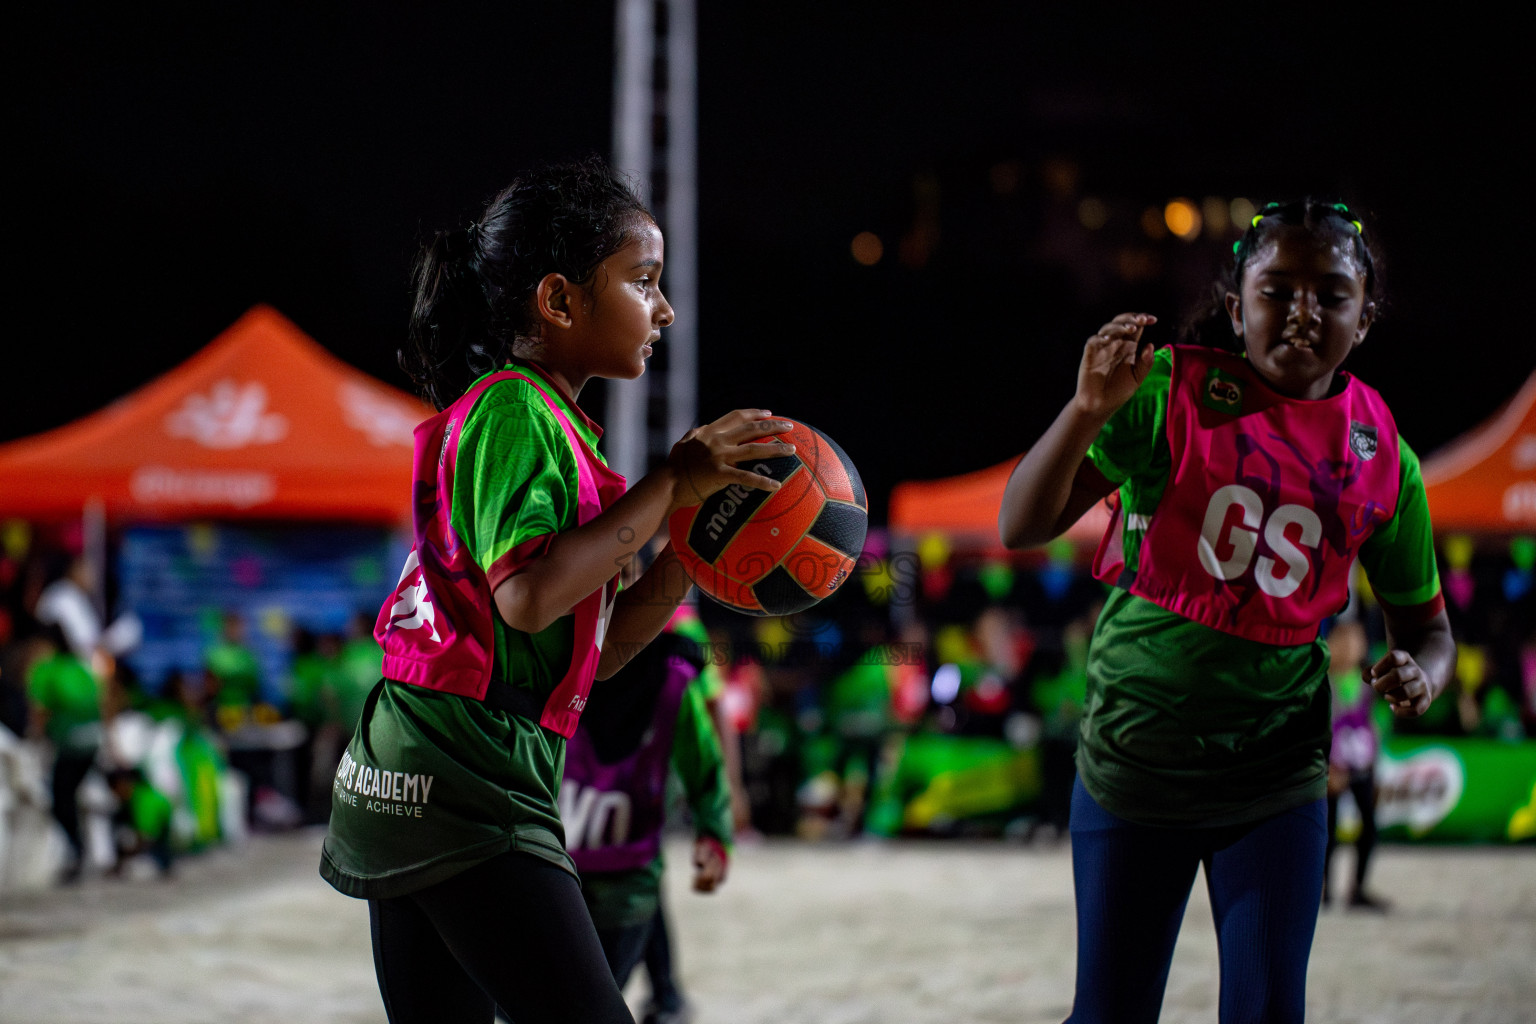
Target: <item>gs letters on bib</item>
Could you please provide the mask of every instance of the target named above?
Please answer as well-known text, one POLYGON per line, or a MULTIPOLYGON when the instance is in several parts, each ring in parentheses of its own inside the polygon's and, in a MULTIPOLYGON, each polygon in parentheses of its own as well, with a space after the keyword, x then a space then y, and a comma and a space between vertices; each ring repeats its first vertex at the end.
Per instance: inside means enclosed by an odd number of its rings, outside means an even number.
POLYGON ((1314 641, 1321 621, 1338 611, 1347 599, 1348 574, 1361 545, 1396 509, 1400 479, 1396 424, 1377 391, 1348 375, 1340 392, 1318 401, 1295 400, 1276 393, 1238 356, 1206 348, 1175 346, 1165 423, 1173 470, 1154 511, 1118 520, 1100 544, 1094 574, 1166 609, 1223 632, 1270 644, 1291 645, 1314 641), (1125 567, 1121 531, 1141 531, 1135 569, 1125 567))

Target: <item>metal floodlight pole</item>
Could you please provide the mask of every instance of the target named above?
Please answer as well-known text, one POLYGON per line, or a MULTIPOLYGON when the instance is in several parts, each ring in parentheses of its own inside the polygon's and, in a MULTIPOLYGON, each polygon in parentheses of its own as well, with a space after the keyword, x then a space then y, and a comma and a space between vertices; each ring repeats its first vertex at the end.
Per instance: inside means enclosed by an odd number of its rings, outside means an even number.
POLYGON ((697 89, 695 0, 668 0, 668 29, 666 49, 669 72, 667 103, 667 211, 664 289, 676 315, 674 325, 666 329, 665 338, 668 359, 666 436, 660 439, 662 453, 697 422, 698 264, 696 141, 697 137, 697 89))
MULTIPOLYGON (((616 0, 615 83, 613 114, 613 161, 617 169, 635 178, 643 201, 651 204, 653 73, 655 49, 654 0, 616 0)), ((644 474, 646 467, 646 421, 647 387, 643 377, 636 381, 607 381, 608 459, 613 468, 632 482, 644 474)))
POLYGON ((671 444, 694 425, 697 409, 697 374, 696 41, 695 0, 658 0, 665 5, 664 37, 658 51, 657 0, 617 0, 613 141, 615 165, 637 181, 642 200, 657 213, 666 235, 666 266, 662 286, 675 312, 675 322, 663 334, 665 372, 652 368, 638 381, 609 381, 606 418, 612 435, 608 450, 611 466, 633 481, 646 472, 650 455, 664 456, 671 444), (666 410, 653 438, 648 411, 653 395, 666 410), (665 99, 657 109, 657 56, 664 71, 665 99), (664 119, 662 152, 658 152, 656 126, 664 119), (658 171, 664 176, 665 188, 655 187, 658 171))

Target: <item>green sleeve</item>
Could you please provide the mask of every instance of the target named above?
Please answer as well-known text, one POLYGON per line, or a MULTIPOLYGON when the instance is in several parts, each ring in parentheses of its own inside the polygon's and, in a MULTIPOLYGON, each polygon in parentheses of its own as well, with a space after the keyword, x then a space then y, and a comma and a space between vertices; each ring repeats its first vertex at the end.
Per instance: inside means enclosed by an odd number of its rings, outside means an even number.
POLYGON ((682 782, 693 815, 695 832, 698 836, 710 836, 729 846, 732 839, 730 796, 723 755, 713 722, 706 707, 701 685, 696 678, 686 688, 679 708, 671 760, 682 782))
POLYGON ((1151 369, 1131 399, 1111 416, 1089 449, 1086 457, 1110 483, 1120 484, 1133 477, 1144 474, 1166 459, 1166 420, 1172 369, 1173 351, 1170 347, 1157 350, 1151 369))
POLYGON ((490 386, 468 415, 458 437, 452 512, 455 531, 468 545, 477 565, 485 571, 492 588, 542 554, 553 535, 575 524, 577 481, 575 460, 562 427, 536 391, 519 381, 506 381, 490 386))
POLYGON ((1394 515, 1368 538, 1360 549, 1360 561, 1377 596, 1386 603, 1401 608, 1420 606, 1433 601, 1440 591, 1429 512, 1418 457, 1399 436, 1400 470, 1400 490, 1394 515))
POLYGON ((294 656, 290 664, 289 702, 296 718, 311 725, 317 725, 321 720, 321 707, 328 680, 328 661, 321 655, 312 653, 294 656))
POLYGON ((705 697, 708 702, 717 702, 724 697, 726 689, 725 678, 719 666, 712 661, 706 661, 700 671, 700 681, 704 691, 705 697))
POLYGON ((680 636, 693 641, 697 645, 699 656, 703 663, 699 671, 699 675, 706 702, 718 701, 724 695, 726 686, 723 674, 712 656, 712 641, 706 627, 692 612, 675 616, 668 628, 680 636))

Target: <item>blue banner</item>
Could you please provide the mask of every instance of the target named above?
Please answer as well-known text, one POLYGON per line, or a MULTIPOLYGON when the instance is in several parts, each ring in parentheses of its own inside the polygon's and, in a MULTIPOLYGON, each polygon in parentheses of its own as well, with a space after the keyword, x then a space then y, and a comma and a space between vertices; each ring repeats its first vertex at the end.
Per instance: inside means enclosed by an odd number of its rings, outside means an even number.
POLYGON ((255 527, 205 523, 201 524, 135 527, 125 533, 118 556, 119 608, 137 613, 144 625, 143 644, 125 658, 149 693, 157 693, 175 671, 199 671, 205 651, 218 640, 225 614, 237 614, 244 624, 247 644, 262 666, 262 697, 282 705, 295 626, 317 633, 345 633, 350 621, 360 613, 372 619, 410 549, 408 538, 380 528, 349 526, 279 526, 255 527))

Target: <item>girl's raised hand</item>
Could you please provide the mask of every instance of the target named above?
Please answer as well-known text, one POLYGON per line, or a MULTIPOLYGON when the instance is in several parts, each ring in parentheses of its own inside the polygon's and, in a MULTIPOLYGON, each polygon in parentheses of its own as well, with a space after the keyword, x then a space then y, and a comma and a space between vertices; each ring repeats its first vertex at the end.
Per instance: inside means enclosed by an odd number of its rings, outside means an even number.
POLYGON ((1151 366, 1154 351, 1150 344, 1143 345, 1141 338, 1144 328, 1156 322, 1156 316, 1142 313, 1121 313, 1087 341, 1079 369, 1077 391, 1074 400, 1081 411, 1092 416, 1106 418, 1130 399, 1151 366))
POLYGON ((773 418, 769 410, 748 410, 738 409, 713 422, 690 430, 672 449, 667 460, 677 480, 671 506, 672 510, 701 502, 711 494, 733 484, 770 491, 778 489, 780 484, 768 476, 740 467, 742 463, 794 454, 795 446, 780 440, 758 440, 792 429, 791 421, 773 418))

